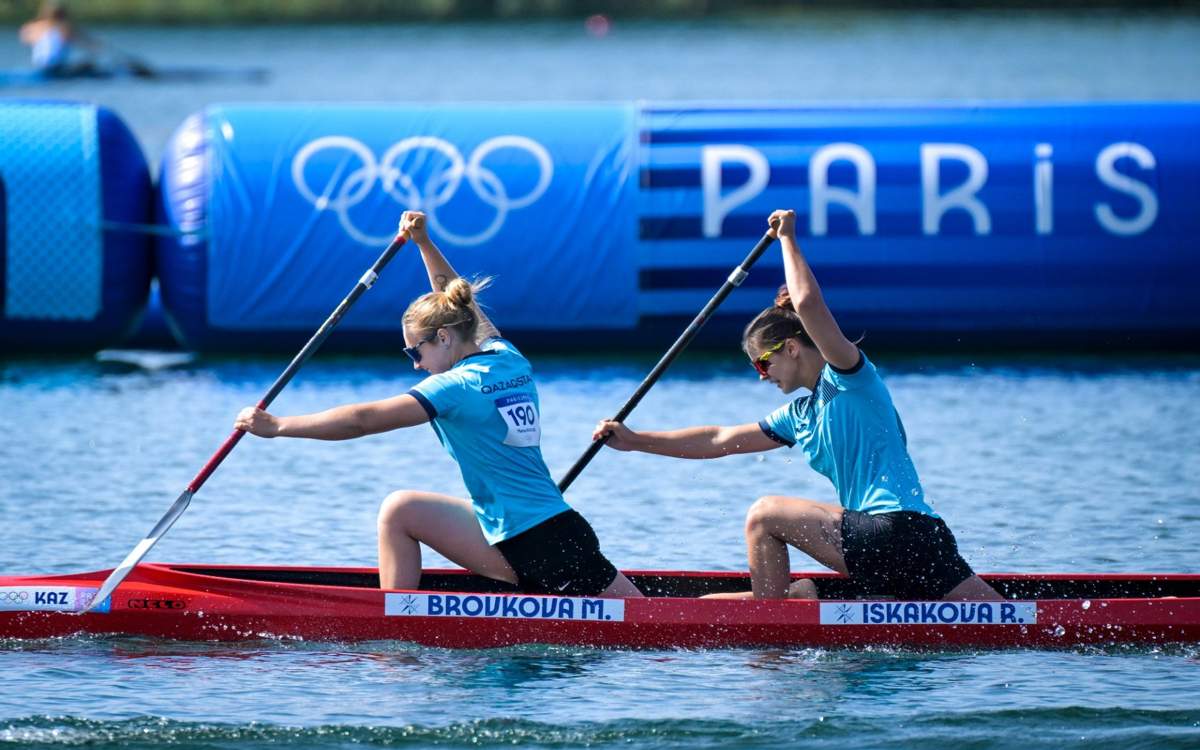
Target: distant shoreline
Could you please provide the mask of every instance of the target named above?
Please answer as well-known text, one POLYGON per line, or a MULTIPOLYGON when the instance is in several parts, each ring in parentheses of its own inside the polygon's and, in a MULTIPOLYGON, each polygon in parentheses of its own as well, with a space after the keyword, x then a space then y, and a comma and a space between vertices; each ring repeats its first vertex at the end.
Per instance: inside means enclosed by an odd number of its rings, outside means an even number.
MULTIPOLYGON (((173 0, 83 0, 67 4, 75 18, 84 23, 157 24, 177 23, 207 25, 234 24, 297 24, 335 22, 363 22, 512 21, 582 19, 595 14, 617 19, 685 19, 840 11, 947 11, 1085 12, 1095 10, 1200 12, 1200 0, 950 0, 753 0, 744 3, 733 0, 520 0, 406 0, 402 3, 379 0, 294 0, 290 2, 266 4, 252 0, 216 0, 206 3, 181 3, 173 0)), ((37 3, 30 0, 0 0, 0 23, 18 24, 36 14, 37 3)))

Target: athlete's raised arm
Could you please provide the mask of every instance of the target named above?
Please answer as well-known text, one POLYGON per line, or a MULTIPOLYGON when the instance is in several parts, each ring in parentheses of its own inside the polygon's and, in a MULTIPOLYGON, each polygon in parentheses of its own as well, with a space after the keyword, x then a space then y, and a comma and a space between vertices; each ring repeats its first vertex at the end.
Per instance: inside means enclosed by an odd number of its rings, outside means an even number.
MULTIPOLYGON (((402 216, 400 229, 402 233, 417 244, 431 284, 432 291, 444 291, 449 282, 459 276, 430 238, 427 231, 425 214, 417 211, 405 211, 402 216)), ((502 335, 476 302, 474 308, 479 322, 476 339, 476 343, 502 335)))
POLYGON ((816 279, 800 249, 795 236, 795 212, 791 210, 775 210, 768 219, 771 229, 780 240, 786 283, 792 306, 800 317, 805 330, 826 361, 836 368, 845 370, 855 367, 859 363, 860 354, 857 346, 844 335, 826 304, 816 279))
POLYGON ((734 426, 701 426, 663 432, 636 432, 619 422, 607 420, 599 423, 594 431, 593 441, 609 435, 606 445, 619 451, 635 451, 682 458, 699 459, 717 458, 728 455, 759 452, 781 447, 779 443, 768 437, 756 422, 734 426))

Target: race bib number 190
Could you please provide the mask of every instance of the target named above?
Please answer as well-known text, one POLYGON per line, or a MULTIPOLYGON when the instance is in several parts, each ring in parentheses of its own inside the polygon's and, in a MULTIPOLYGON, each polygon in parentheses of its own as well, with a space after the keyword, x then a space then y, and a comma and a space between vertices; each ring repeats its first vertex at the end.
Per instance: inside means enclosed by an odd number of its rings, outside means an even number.
POLYGON ((495 404, 507 427, 507 435, 503 444, 518 447, 538 446, 540 442, 540 427, 537 407, 531 395, 527 394, 513 394, 496 400, 495 404))

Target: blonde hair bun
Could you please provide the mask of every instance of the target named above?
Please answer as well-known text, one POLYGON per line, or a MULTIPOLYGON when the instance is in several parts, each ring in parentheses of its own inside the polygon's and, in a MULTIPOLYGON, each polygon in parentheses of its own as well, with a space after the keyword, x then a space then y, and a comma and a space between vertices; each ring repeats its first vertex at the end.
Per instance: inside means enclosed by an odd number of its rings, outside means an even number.
POLYGON ((403 317, 404 326, 422 334, 442 328, 454 330, 464 339, 473 339, 478 326, 478 316, 476 312, 476 295, 490 284, 490 277, 469 281, 457 276, 449 282, 443 291, 434 291, 421 296, 410 305, 403 317))
POLYGON ((448 302, 453 308, 460 309, 468 309, 473 305, 475 289, 472 284, 459 276, 449 282, 445 288, 444 293, 448 302))

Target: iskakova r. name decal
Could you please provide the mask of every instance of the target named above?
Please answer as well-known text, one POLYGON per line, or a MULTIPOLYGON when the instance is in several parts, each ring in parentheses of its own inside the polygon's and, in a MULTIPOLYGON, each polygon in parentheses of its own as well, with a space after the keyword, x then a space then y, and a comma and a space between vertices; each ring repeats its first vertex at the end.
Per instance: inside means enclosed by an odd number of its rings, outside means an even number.
POLYGON ((1035 602, 969 602, 921 601, 917 602, 895 601, 875 601, 871 602, 829 602, 820 604, 820 623, 826 625, 883 625, 938 624, 1025 625, 1037 623, 1037 606, 1035 602))

